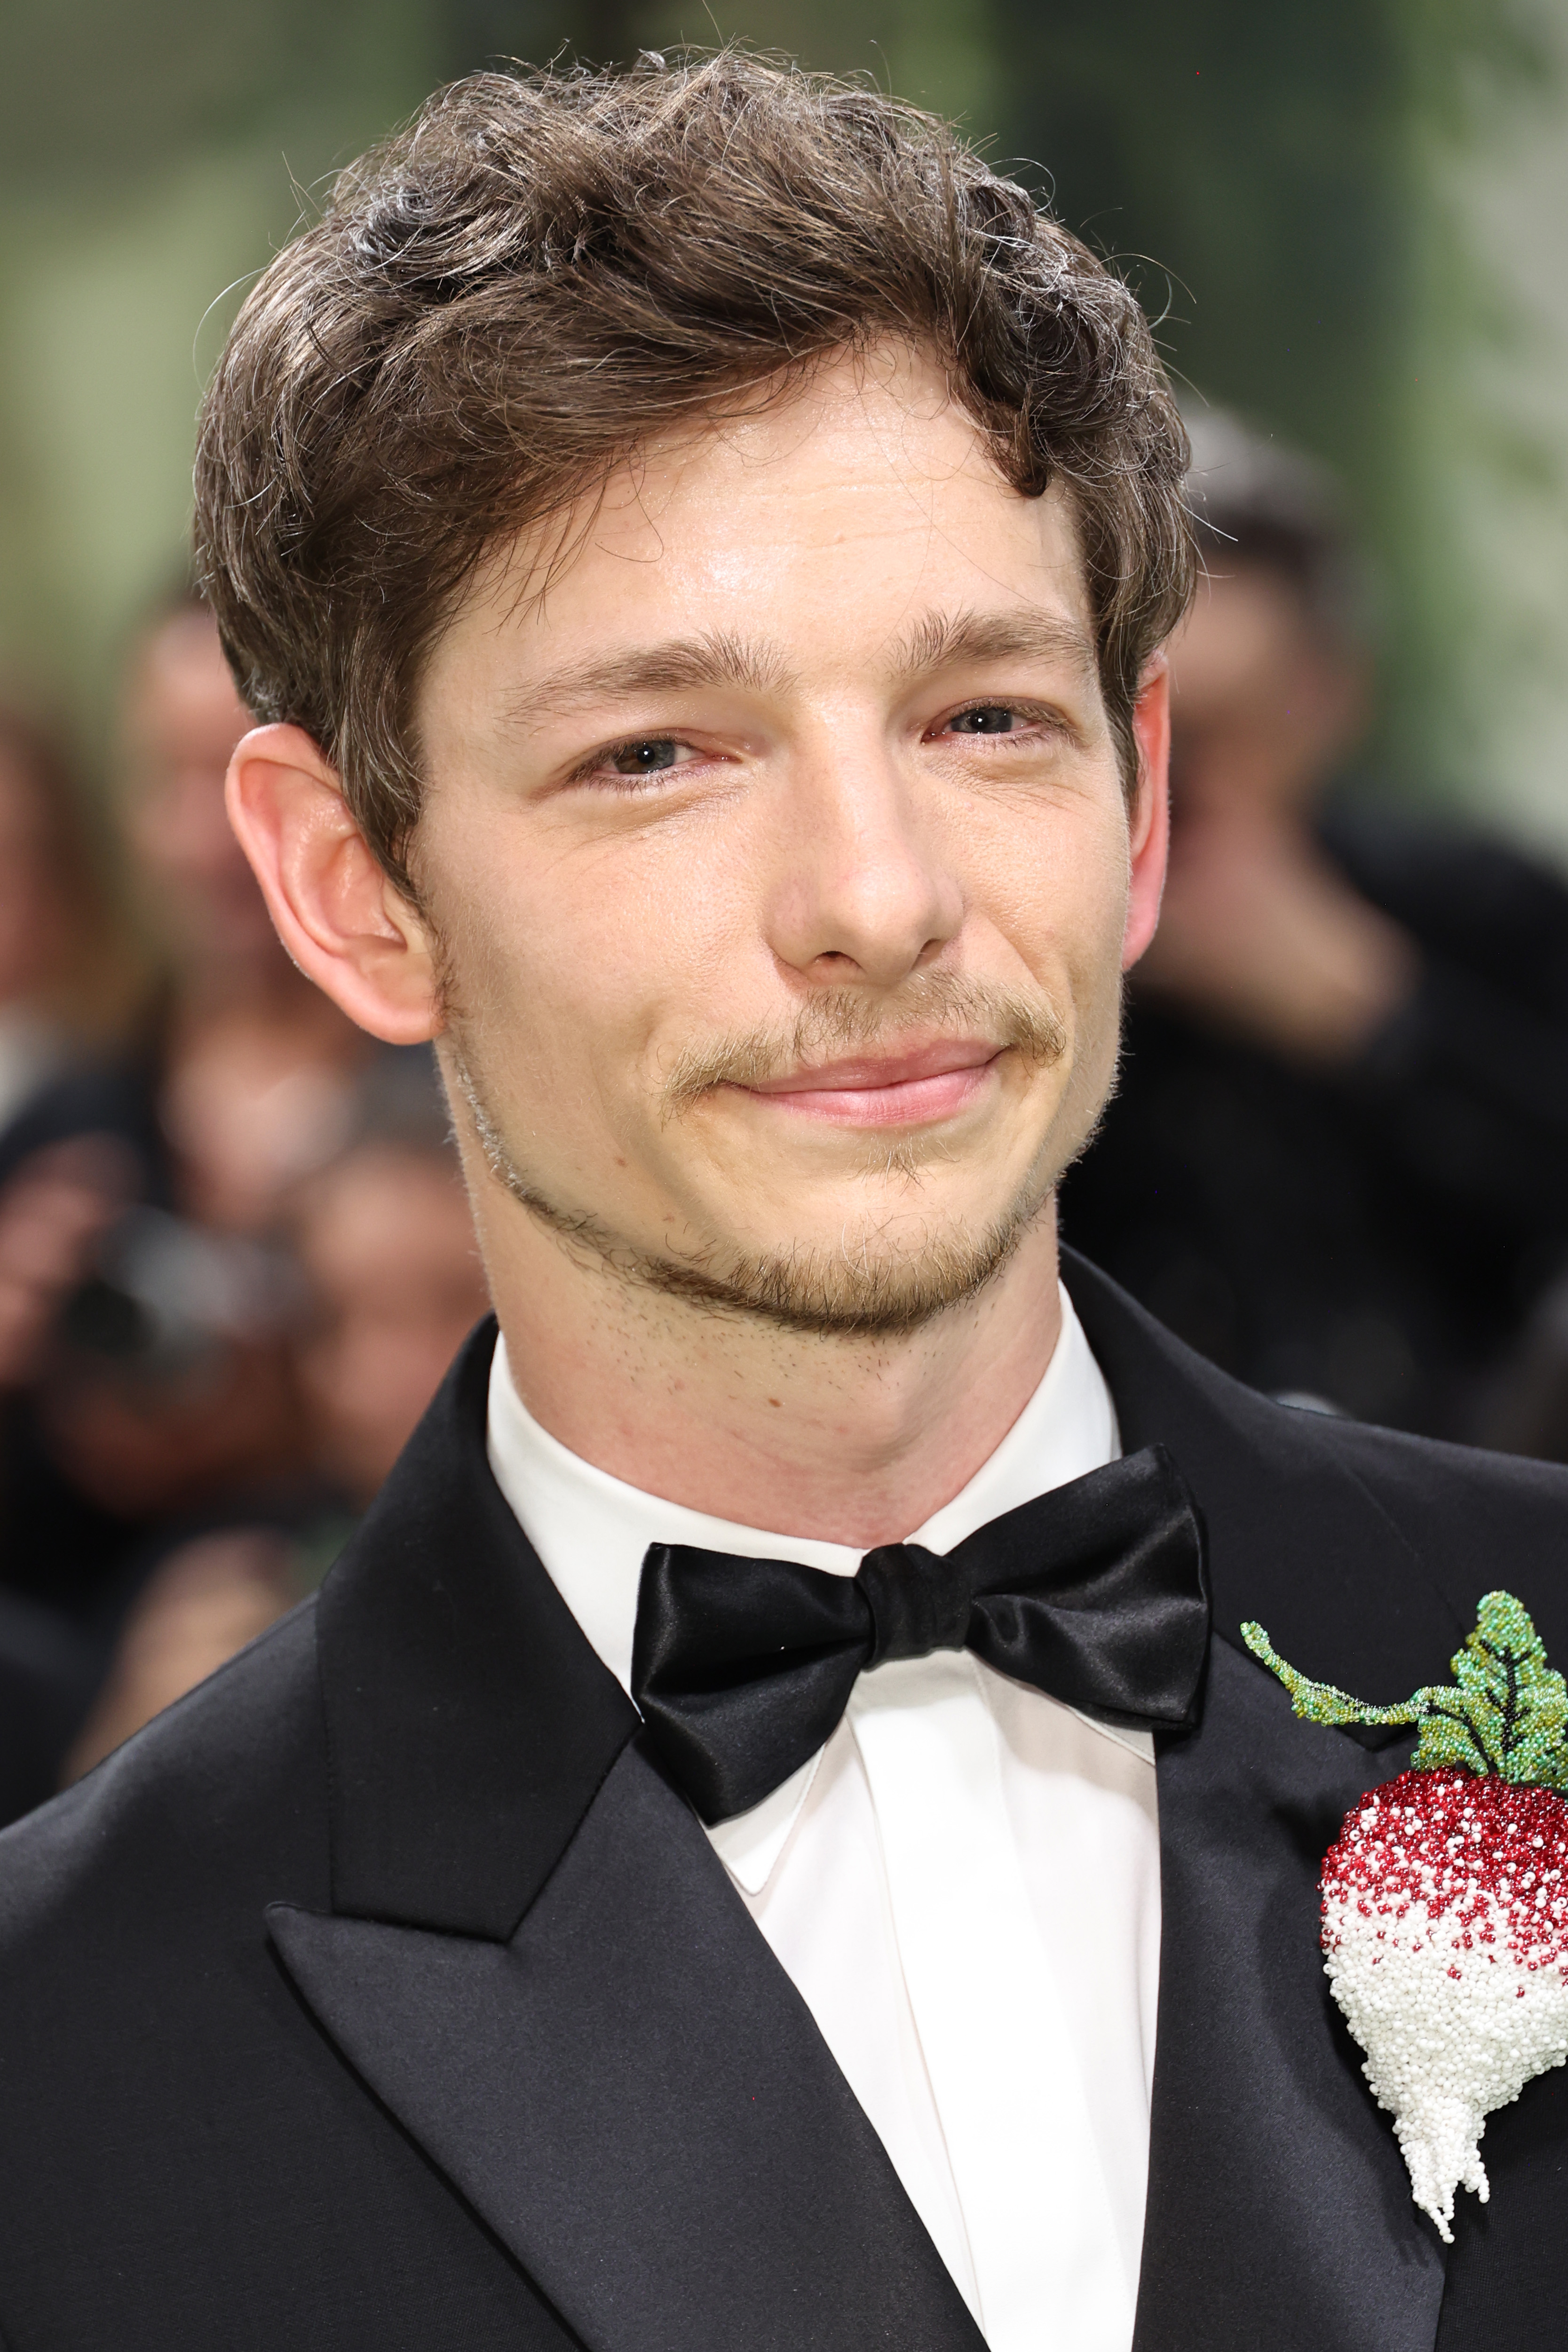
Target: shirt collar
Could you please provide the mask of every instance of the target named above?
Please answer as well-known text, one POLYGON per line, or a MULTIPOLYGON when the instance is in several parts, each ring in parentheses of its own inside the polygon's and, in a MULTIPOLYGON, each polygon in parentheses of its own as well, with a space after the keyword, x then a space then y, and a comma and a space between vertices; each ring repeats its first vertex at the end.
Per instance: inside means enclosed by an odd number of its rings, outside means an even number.
MULTIPOLYGON (((496 1481, 595 1652, 628 1691, 640 1575, 644 1552, 654 1541, 698 1546, 744 1557, 789 1559, 845 1576, 855 1574, 863 1554, 856 1548, 755 1528, 673 1504, 607 1474, 559 1444, 528 1412, 512 1380, 504 1337, 495 1348, 488 1394, 487 1454, 496 1481)), ((1121 1450, 1113 1401, 1068 1295, 1061 1288, 1061 1329, 1047 1371, 1009 1433, 964 1488, 909 1537, 936 1553, 946 1552, 990 1519, 1117 1457, 1121 1450)))

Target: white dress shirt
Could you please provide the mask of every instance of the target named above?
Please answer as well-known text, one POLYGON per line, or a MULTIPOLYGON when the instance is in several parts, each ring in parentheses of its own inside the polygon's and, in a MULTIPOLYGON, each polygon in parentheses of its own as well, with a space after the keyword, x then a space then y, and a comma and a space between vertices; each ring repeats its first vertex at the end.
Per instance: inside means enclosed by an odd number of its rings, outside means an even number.
MULTIPOLYGON (((814 1759, 750 1812, 708 1832, 763 1935, 805 2000, 993 2352, 1129 2352, 1144 2223, 1160 1928, 1156 1785, 1149 1735, 1108 1729, 959 1652, 886 1664, 860 1676, 841 1726, 814 1759)), ((560 1445, 527 1412, 500 1342, 489 1391, 488 1455, 498 1484, 596 1653, 628 1687, 641 1564, 649 1543, 676 1542, 854 1574, 859 1549, 743 1527, 665 1502, 609 1475, 560 1445)), ((1062 1332, 1044 1379, 1001 1444, 967 1486, 909 1538, 943 1553, 993 1517, 1117 1457, 1121 1445, 1109 1391, 1064 1291, 1062 1332)))

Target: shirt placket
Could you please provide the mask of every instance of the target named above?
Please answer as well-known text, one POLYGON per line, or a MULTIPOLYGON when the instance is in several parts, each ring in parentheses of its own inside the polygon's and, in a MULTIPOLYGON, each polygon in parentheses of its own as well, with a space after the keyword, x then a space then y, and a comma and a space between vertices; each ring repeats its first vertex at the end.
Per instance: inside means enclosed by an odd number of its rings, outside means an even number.
POLYGON ((992 2352, 1128 2352, 1134 2316, 1080 2063, 1059 1990, 1033 1916, 1004 1798, 998 1729, 967 1654, 892 1663, 861 1677, 848 1710, 876 1816, 902 1969, 967 2228, 981 2305, 980 2321, 992 2352))

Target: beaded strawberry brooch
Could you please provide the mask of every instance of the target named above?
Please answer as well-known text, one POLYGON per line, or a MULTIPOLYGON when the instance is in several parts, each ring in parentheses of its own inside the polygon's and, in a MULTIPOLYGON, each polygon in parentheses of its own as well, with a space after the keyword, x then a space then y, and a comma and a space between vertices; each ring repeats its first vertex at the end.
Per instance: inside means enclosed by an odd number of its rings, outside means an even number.
POLYGON ((1451 1663, 1455 1684, 1424 1688, 1403 1705, 1373 1707, 1301 1675, 1278 1656, 1260 1625, 1241 1627, 1248 1647, 1284 1683, 1297 1714, 1318 1724, 1420 1725, 1411 1768, 1368 1793, 1348 1814, 1322 1866, 1322 1949, 1333 1995, 1366 2059, 1363 2070, 1379 2104, 1392 2114, 1417 2204, 1450 2243, 1456 2189, 1461 2183, 1486 2201, 1490 2189, 1479 2147, 1489 2112, 1516 2099, 1526 2082, 1568 2060, 1568 1685, 1547 1663, 1530 1615, 1511 1594, 1494 1591, 1479 1601, 1477 1625, 1451 1663))

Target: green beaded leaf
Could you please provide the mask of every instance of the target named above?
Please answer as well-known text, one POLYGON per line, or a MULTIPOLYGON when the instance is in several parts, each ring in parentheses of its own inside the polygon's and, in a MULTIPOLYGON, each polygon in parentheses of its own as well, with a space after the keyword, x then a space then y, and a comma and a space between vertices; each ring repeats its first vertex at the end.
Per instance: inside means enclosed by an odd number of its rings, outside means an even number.
POLYGON ((1568 1793, 1568 1684, 1547 1664, 1544 1648, 1525 1609, 1511 1594, 1495 1591, 1479 1603, 1477 1625, 1451 1663, 1455 1684, 1422 1687, 1407 1702, 1382 1707, 1364 1705, 1333 1685, 1311 1681, 1278 1656, 1261 1626, 1250 1622, 1240 1628, 1248 1647, 1284 1683, 1298 1716, 1321 1724, 1421 1725, 1421 1736, 1411 1763, 1420 1770, 1462 1766, 1473 1772, 1568 1793))

